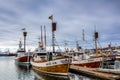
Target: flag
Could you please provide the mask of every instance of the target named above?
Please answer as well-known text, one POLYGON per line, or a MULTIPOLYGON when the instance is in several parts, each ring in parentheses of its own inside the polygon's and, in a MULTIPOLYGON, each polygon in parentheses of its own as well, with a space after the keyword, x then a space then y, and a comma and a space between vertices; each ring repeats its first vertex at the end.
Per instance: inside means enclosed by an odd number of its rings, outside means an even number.
POLYGON ((47 18, 53 20, 53 15, 52 15, 47 18))

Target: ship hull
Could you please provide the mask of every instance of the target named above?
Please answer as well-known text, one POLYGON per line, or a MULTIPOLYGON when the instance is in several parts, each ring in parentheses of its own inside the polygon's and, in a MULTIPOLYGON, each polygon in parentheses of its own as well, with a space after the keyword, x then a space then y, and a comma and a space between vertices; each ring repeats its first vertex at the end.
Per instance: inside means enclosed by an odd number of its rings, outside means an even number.
POLYGON ((16 63, 21 64, 30 64, 30 60, 31 56, 24 56, 20 57, 17 57, 15 60, 16 63))
POLYGON ((104 57, 99 57, 87 59, 86 60, 82 60, 72 61, 71 65, 76 65, 86 67, 93 68, 97 68, 101 67, 102 63, 104 62, 102 61, 114 61, 119 60, 120 62, 120 55, 110 55, 112 56, 104 57))
POLYGON ((68 62, 65 62, 65 60, 52 60, 54 61, 40 62, 41 63, 37 62, 38 63, 31 61, 32 68, 43 73, 45 73, 55 75, 60 75, 64 76, 68 75, 69 66, 68 62), (61 64, 61 62, 62 62, 62 63, 61 64))
POLYGON ((99 68, 101 64, 101 62, 92 62, 90 63, 85 63, 75 64, 71 64, 74 65, 86 67, 93 68, 99 68))
POLYGON ((101 65, 103 58, 102 57, 98 57, 96 58, 92 58, 84 60, 75 60, 77 61, 73 60, 71 64, 71 65, 75 65, 80 66, 92 68, 99 68, 101 65))

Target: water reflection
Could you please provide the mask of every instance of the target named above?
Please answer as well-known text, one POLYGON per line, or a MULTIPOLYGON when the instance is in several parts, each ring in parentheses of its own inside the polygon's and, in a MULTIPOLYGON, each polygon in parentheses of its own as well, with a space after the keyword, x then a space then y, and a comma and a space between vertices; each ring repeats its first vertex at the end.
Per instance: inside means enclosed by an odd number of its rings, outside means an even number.
POLYGON ((17 72, 18 76, 18 80, 33 80, 34 77, 31 73, 31 66, 27 65, 20 65, 16 64, 17 72))
POLYGON ((39 71, 33 70, 32 69, 32 73, 34 76, 34 80, 69 80, 69 77, 67 76, 60 76, 47 74, 38 72, 39 71))
POLYGON ((72 80, 96 80, 94 79, 91 78, 91 79, 85 76, 75 74, 71 73, 69 73, 69 79, 72 80))
POLYGON ((18 76, 18 80, 94 80, 96 79, 91 79, 85 76, 75 74, 71 73, 68 74, 68 76, 61 76, 53 75, 42 73, 38 71, 32 69, 31 66, 30 66, 16 65, 17 69, 18 76))
POLYGON ((16 68, 17 66, 18 71, 27 72, 29 72, 31 68, 31 66, 29 65, 21 65, 15 64, 16 68))
POLYGON ((97 80, 95 79, 89 78, 84 76, 71 73, 69 73, 68 77, 55 76, 41 73, 37 71, 32 70, 31 66, 28 66, 15 64, 15 59, 14 61, 15 57, 0 57, 0 80, 97 80))

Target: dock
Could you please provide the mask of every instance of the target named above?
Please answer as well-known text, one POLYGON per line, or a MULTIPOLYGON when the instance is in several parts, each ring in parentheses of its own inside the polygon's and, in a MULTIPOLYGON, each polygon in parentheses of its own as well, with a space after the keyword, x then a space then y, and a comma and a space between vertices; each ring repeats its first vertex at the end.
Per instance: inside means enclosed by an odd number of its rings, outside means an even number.
POLYGON ((0 56, 16 56, 18 54, 0 54, 0 56))
POLYGON ((96 71, 95 70, 94 68, 88 68, 79 66, 71 65, 70 67, 70 71, 73 72, 84 75, 91 77, 92 77, 105 80, 120 80, 120 76, 118 75, 108 73, 104 73, 96 71))
POLYGON ((120 69, 106 69, 99 68, 95 69, 95 71, 107 73, 115 74, 120 75, 120 69))

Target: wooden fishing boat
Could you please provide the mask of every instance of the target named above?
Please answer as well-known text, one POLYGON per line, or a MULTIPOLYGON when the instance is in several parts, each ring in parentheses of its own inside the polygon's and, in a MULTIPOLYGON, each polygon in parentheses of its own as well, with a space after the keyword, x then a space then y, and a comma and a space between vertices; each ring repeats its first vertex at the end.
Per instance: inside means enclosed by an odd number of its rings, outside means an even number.
MULTIPOLYGON (((73 52, 68 54, 72 54, 72 59, 70 60, 72 60, 71 64, 73 65, 77 65, 85 67, 96 68, 102 67, 103 66, 103 62, 106 62, 104 63, 105 65, 107 61, 107 63, 112 61, 113 62, 114 62, 114 65, 118 65, 116 64, 115 63, 120 63, 119 61, 120 59, 120 54, 116 52, 116 53, 110 50, 106 51, 105 53, 102 52, 98 53, 97 41, 96 43, 98 36, 98 32, 95 32, 95 37, 94 35, 95 39, 95 45, 96 49, 95 50, 95 54, 92 54, 92 55, 88 52, 83 51, 79 45, 78 43, 77 46, 78 52, 74 53, 76 52, 73 52)), ((109 47, 107 48, 109 49, 109 47)))
MULTIPOLYGON (((42 30, 42 26, 41 28, 41 42, 40 40, 39 45, 38 47, 33 54, 33 56, 31 60, 31 62, 32 68, 38 71, 49 74, 57 75, 61 75, 65 76, 63 75, 68 75, 69 65, 69 58, 66 58, 60 55, 60 52, 59 55, 54 50, 55 50, 54 47, 55 49, 54 45, 54 41, 51 42, 53 42, 53 52, 47 52, 45 46, 46 48, 46 35, 45 35, 44 40, 44 44, 43 45, 42 30)), ((51 40, 54 40, 55 36, 54 37, 54 32, 56 28, 55 29, 56 25, 55 23, 52 23, 52 37, 53 39, 51 40)), ((45 33, 43 34, 47 34, 46 33, 45 27, 44 26, 44 31, 45 33)))
POLYGON ((35 53, 33 54, 33 58, 31 60, 31 64, 33 68, 33 69, 38 70, 38 71, 50 74, 59 75, 67 75, 69 67, 69 62, 68 58, 60 57, 62 56, 56 57, 52 57, 52 54, 54 53, 50 53, 46 52, 43 48, 37 48, 35 53))
POLYGON ((95 55, 93 56, 82 53, 75 53, 73 53, 78 55, 76 56, 72 56, 71 63, 73 65, 77 65, 85 67, 95 68, 104 67, 102 66, 110 63, 110 64, 114 66, 111 66, 115 68, 115 65, 119 66, 120 69, 120 66, 116 64, 120 64, 120 54, 116 53, 107 54, 109 53, 103 54, 103 52, 100 56, 99 54, 97 58, 95 55), (85 58, 83 56, 89 56, 85 58))
POLYGON ((92 57, 89 55, 82 53, 80 53, 76 52, 77 53, 73 52, 75 53, 71 53, 73 54, 69 56, 71 56, 71 65, 83 66, 84 67, 96 68, 100 67, 102 60, 103 59, 102 56, 97 57, 93 56, 95 57, 92 57))

